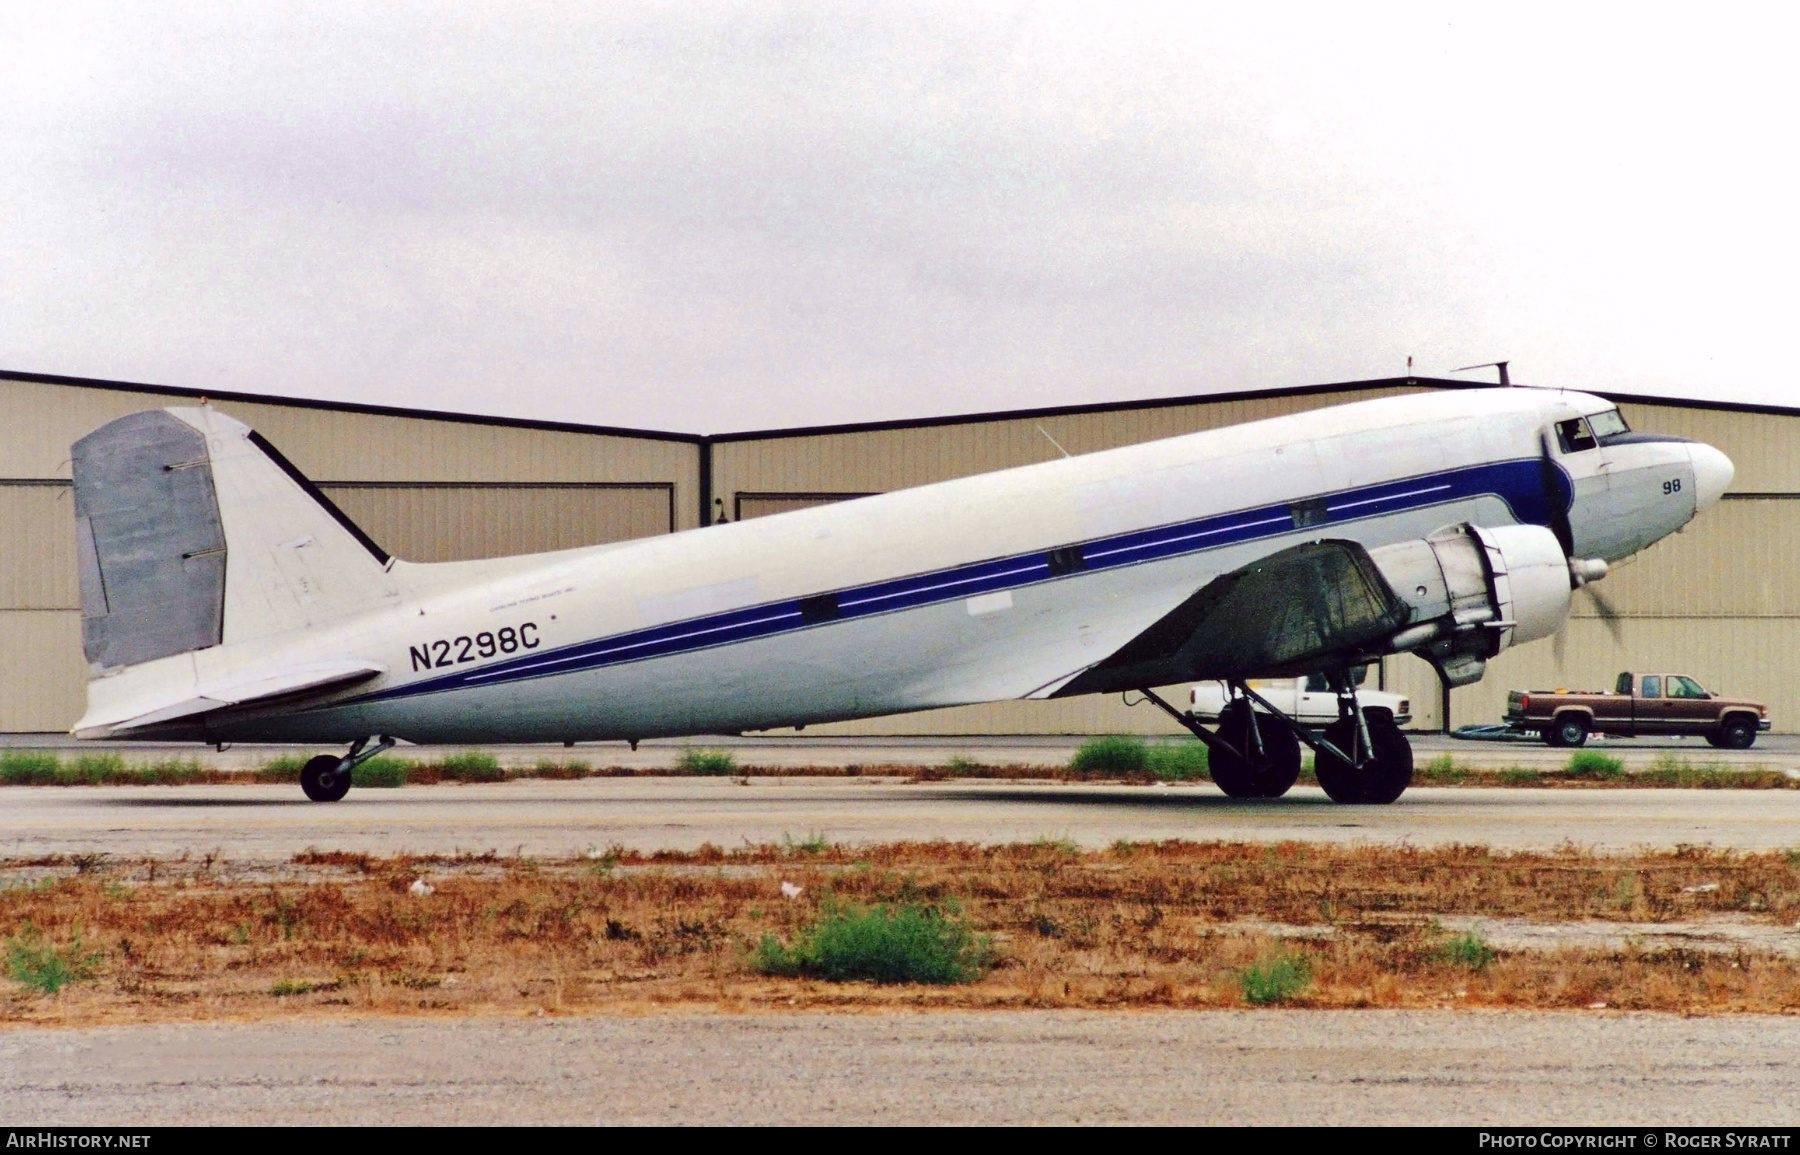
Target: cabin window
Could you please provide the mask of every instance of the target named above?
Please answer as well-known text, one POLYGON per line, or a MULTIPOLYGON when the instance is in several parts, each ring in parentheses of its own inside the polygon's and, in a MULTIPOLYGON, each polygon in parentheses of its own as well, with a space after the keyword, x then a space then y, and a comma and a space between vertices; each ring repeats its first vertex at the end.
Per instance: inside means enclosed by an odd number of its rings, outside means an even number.
POLYGON ((1598 448, 1598 443, 1590 429, 1585 418, 1576 418, 1557 423, 1555 427, 1560 445, 1564 453, 1573 453, 1598 448))
POLYGON ((1632 674, 1628 672, 1621 672, 1618 676, 1615 688, 1615 693, 1623 695, 1629 695, 1633 693, 1634 687, 1634 679, 1632 674))
POLYGON ((1642 696, 1646 698, 1656 698, 1662 696, 1662 680, 1660 676, 1647 675, 1642 678, 1642 696))
POLYGON ((1600 443, 1605 444, 1610 438, 1631 432, 1629 427, 1617 408, 1591 415, 1587 419, 1591 432, 1600 443))
POLYGON ((1683 676, 1671 676, 1668 680, 1668 692, 1670 697, 1703 699, 1708 697, 1707 692, 1696 682, 1690 678, 1683 676))
POLYGON ((1316 673, 1311 675, 1306 679, 1305 692, 1312 693, 1322 693, 1330 690, 1326 677, 1323 673, 1316 673))

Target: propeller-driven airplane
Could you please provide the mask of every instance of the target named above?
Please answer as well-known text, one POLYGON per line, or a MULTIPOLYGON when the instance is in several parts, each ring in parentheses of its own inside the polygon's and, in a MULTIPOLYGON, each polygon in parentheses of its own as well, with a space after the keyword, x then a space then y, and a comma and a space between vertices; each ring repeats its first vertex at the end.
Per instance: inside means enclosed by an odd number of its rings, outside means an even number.
POLYGON ((1305 744, 1324 790, 1337 802, 1393 802, 1411 781, 1411 747, 1388 715, 1360 709, 1350 671, 1386 654, 1417 652, 1453 687, 1478 680, 1495 654, 1561 630, 1576 590, 1717 502, 1734 476, 1730 460, 1707 444, 1630 432, 1614 404, 1593 395, 1510 388, 1392 397, 1276 418, 756 519, 617 544, 482 561, 418 564, 390 557, 254 430, 207 406, 133 413, 88 434, 72 450, 89 701, 77 738, 344 743, 306 764, 301 785, 318 802, 343 798, 354 766, 400 739, 432 743, 573 741, 742 732, 988 701, 1141 691, 1209 745, 1214 782, 1234 797, 1278 797, 1296 781, 1305 744), (1323 672, 1339 693, 1339 721, 1315 732, 1258 698, 1251 678, 1323 672), (1196 679, 1224 679, 1234 694, 1213 730, 1168 705, 1149 688, 1196 679))

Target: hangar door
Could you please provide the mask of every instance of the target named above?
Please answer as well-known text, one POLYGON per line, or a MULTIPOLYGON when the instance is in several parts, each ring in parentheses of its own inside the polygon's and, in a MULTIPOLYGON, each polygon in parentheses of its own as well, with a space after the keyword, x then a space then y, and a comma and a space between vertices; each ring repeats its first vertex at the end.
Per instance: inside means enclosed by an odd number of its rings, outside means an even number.
POLYGON ((862 492, 755 492, 739 491, 734 496, 734 520, 742 520, 834 503, 874 495, 862 492))
POLYGON ((674 531, 673 485, 649 483, 523 483, 505 484, 324 482, 319 488, 380 545, 399 558, 419 562, 465 560, 550 551, 634 539, 674 531))

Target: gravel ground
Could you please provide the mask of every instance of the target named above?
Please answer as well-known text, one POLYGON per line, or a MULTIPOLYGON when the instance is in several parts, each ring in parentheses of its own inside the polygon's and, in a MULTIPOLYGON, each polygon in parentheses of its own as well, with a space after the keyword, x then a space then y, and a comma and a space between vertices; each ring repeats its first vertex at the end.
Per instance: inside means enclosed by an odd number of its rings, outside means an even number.
POLYGON ((1800 1115, 1800 1018, 1511 1013, 1264 1011, 1260 1012, 831 1014, 778 1015, 662 1014, 636 1018, 313 1021, 0 1031, 0 1111, 12 1124, 305 1123, 737 1123, 1180 1123, 1788 1125, 1800 1115))

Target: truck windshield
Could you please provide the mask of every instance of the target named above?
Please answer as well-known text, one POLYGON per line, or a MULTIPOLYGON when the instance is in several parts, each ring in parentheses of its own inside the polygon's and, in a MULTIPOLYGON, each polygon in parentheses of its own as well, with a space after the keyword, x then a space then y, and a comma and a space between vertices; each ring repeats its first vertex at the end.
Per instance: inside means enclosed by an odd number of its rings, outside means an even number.
POLYGON ((1642 698, 1656 698, 1662 696, 1661 676, 1647 675, 1642 678, 1642 698))
POLYGON ((1671 676, 1668 680, 1669 684, 1668 691, 1670 697, 1693 698, 1705 698, 1709 696, 1699 684, 1690 678, 1683 676, 1671 676))

